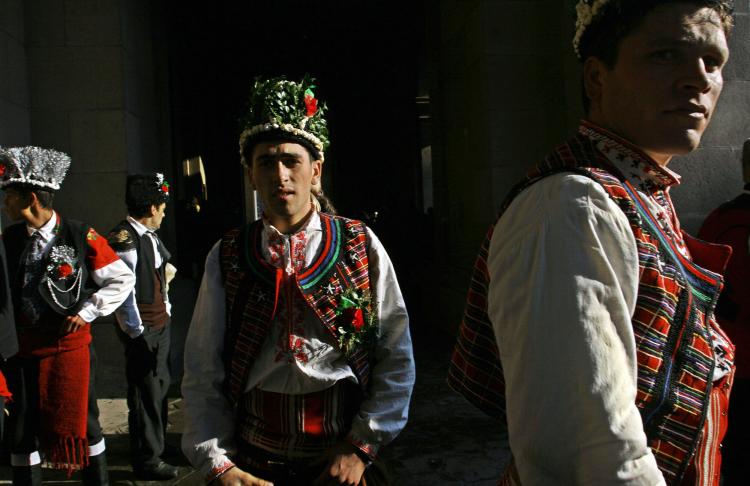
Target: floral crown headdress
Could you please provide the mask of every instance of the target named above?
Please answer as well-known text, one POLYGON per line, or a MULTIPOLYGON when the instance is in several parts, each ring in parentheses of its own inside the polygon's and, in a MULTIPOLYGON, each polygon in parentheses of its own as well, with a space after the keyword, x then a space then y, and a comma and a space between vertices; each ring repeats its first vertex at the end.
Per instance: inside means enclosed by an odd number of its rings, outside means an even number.
POLYGON ((596 17, 611 0, 580 0, 576 6, 576 16, 575 33, 572 44, 577 57, 581 60, 580 43, 586 30, 592 23, 596 17))
POLYGON ((34 146, 0 148, 0 188, 15 184, 37 187, 49 190, 59 190, 69 168, 71 160, 67 154, 50 149, 45 149, 34 146))
MULTIPOLYGON (((314 80, 306 74, 300 82, 289 81, 284 76, 267 79, 256 78, 248 101, 246 113, 240 118, 240 150, 241 156, 245 147, 254 140, 276 133, 300 143, 313 150, 313 154, 324 160, 324 153, 329 145, 327 122, 324 116, 327 108, 325 104, 319 102, 314 93, 314 80)), ((250 161, 245 160, 243 155, 243 164, 248 165, 250 161)))

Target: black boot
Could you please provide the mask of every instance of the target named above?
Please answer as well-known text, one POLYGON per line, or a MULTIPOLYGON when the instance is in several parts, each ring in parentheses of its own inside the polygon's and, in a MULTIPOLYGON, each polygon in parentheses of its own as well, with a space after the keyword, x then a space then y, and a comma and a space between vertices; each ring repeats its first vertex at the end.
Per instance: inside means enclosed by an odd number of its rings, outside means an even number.
POLYGON ((12 482, 13 486, 42 486, 42 479, 41 464, 30 466, 12 466, 12 482))
POLYGON ((103 451, 101 454, 94 456, 89 456, 89 465, 82 469, 81 474, 83 486, 109 486, 106 456, 103 451))

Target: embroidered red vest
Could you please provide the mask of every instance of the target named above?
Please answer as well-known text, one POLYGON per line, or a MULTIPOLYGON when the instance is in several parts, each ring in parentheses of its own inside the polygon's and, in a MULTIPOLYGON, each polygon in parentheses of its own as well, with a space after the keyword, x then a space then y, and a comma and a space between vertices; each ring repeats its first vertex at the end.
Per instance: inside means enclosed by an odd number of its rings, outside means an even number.
MULTIPOLYGON (((718 327, 712 314, 722 285, 720 274, 730 254, 724 245, 712 245, 683 234, 694 261, 683 258, 660 228, 630 183, 614 176, 611 171, 616 171, 588 138, 580 136, 559 147, 520 184, 513 190, 503 206, 503 211, 523 189, 551 174, 562 172, 573 172, 588 176, 600 184, 628 217, 638 250, 640 277, 636 307, 632 320, 637 352, 637 404, 642 416, 647 439, 668 484, 679 484, 698 446, 707 413, 715 363, 708 326, 718 327)), ((487 291, 490 279, 487 260, 492 233, 491 229, 481 248, 475 265, 464 314, 448 375, 448 384, 485 413, 505 421, 505 384, 492 325, 487 314, 487 291)))
MULTIPOLYGON (((231 402, 236 403, 241 396, 251 368, 271 327, 283 270, 273 266, 264 260, 261 250, 262 221, 258 220, 241 228, 230 231, 222 239, 220 247, 220 262, 226 295, 227 323, 224 358, 226 370, 225 391, 231 402)), ((319 212, 322 231, 322 238, 319 254, 310 266, 295 274, 296 283, 307 304, 338 343, 336 308, 341 294, 347 289, 370 289, 368 266, 368 243, 365 223, 319 212)), ((363 347, 358 347, 349 355, 348 362, 359 381, 363 393, 367 396, 370 373, 370 352, 363 347)))

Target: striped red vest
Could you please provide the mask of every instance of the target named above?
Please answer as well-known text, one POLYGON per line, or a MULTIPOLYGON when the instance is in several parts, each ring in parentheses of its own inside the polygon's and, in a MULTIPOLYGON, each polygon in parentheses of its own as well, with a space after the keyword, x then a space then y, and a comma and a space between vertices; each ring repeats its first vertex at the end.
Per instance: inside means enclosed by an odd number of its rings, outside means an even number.
MULTIPOLYGON (((567 143, 560 146, 521 183, 513 190, 503 206, 503 211, 521 191, 546 176, 561 172, 575 172, 589 177, 600 184, 628 217, 638 249, 640 277, 636 307, 632 320, 636 343, 638 366, 637 403, 643 419, 645 432, 658 464, 668 484, 678 484, 687 471, 691 459, 698 447, 707 413, 715 363, 709 333, 709 325, 717 326, 712 313, 722 286, 720 274, 729 255, 726 247, 706 243, 683 234, 694 262, 684 258, 654 220, 631 184, 613 175, 615 170, 590 139, 580 135, 567 143)), ((448 384, 485 413, 505 421, 505 384, 492 325, 487 314, 487 291, 490 279, 487 260, 492 232, 491 228, 476 260, 464 315, 448 374, 448 384)))
MULTIPOLYGON (((251 368, 260 351, 271 326, 283 270, 275 267, 264 260, 261 250, 262 221, 258 220, 243 227, 228 232, 222 239, 220 247, 220 263, 226 295, 227 323, 224 360, 226 369, 225 392, 232 403, 237 403, 242 394, 251 368)), ((306 302, 337 342, 336 309, 339 297, 346 289, 370 289, 368 267, 368 242, 365 223, 319 212, 322 231, 321 251, 312 264, 295 275, 297 285, 306 302)), ((363 393, 367 395, 370 372, 370 357, 367 349, 360 347, 350 354, 348 362, 359 381, 363 393)))

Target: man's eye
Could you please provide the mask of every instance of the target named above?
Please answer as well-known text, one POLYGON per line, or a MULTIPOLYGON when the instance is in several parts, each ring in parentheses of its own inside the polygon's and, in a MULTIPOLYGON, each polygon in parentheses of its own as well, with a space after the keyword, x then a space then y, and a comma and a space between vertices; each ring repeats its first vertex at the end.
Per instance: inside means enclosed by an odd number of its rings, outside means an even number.
POLYGON ((704 64, 707 70, 714 70, 723 66, 723 60, 713 56, 708 56, 703 58, 704 64))
POLYGON ((670 49, 664 49, 651 53, 650 57, 655 60, 665 62, 673 61, 677 59, 678 55, 677 51, 670 49))

